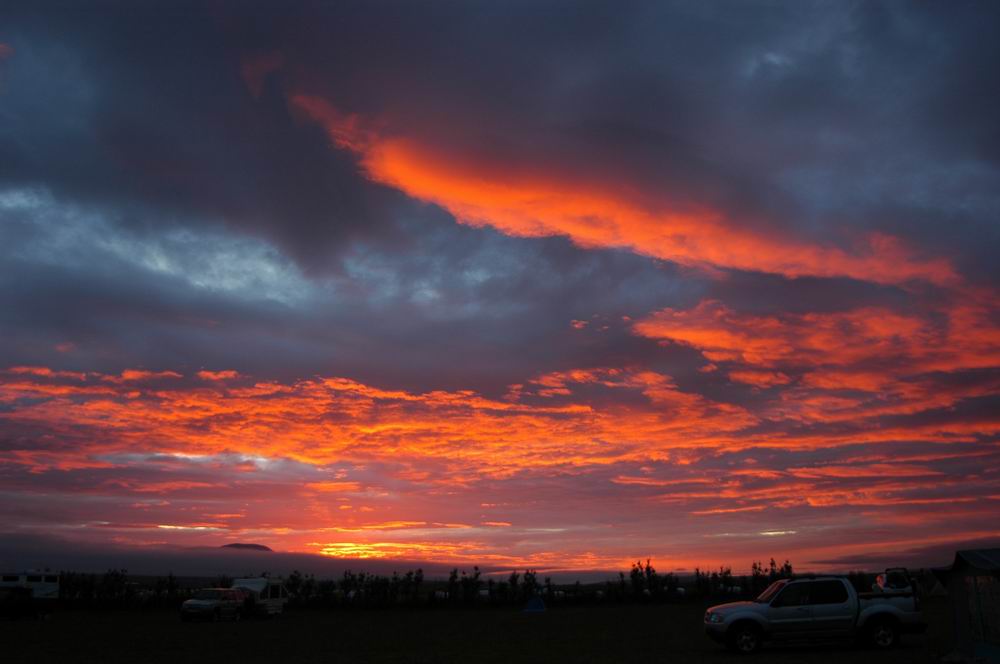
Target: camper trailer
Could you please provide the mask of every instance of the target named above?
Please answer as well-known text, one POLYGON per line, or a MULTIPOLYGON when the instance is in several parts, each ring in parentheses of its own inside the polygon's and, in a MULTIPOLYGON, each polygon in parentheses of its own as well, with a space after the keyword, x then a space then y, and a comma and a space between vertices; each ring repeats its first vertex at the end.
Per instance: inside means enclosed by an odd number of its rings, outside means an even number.
POLYGON ((23 572, 9 572, 0 574, 0 614, 7 618, 30 617, 46 617, 59 598, 59 575, 48 571, 25 571, 23 572))
POLYGON ((285 604, 288 600, 288 593, 280 579, 273 579, 266 577, 234 579, 233 588, 245 590, 248 594, 246 612, 269 616, 281 614, 285 604))
POLYGON ((27 571, 25 572, 13 572, 0 574, 0 588, 23 588, 30 591, 31 597, 36 600, 56 600, 59 596, 59 575, 48 571, 27 571))

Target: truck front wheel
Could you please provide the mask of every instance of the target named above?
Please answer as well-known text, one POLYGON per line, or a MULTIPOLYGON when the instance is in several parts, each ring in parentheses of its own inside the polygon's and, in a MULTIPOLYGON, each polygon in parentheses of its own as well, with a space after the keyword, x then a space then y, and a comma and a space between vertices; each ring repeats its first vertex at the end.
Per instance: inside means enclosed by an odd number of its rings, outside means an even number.
POLYGON ((762 642, 762 634, 760 629, 755 625, 751 623, 736 624, 727 632, 727 645, 730 649, 743 654, 750 654, 759 650, 762 642))

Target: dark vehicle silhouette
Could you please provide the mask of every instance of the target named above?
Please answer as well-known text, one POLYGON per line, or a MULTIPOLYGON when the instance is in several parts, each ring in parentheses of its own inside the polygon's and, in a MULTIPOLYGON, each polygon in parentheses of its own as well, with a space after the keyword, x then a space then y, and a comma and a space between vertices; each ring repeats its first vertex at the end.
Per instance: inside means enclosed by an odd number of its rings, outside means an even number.
POLYGON ((212 621, 231 620, 237 621, 241 619, 246 597, 245 593, 237 589, 219 588, 205 588, 197 591, 192 598, 182 603, 181 610, 181 617, 182 621, 199 620, 208 620, 212 621))

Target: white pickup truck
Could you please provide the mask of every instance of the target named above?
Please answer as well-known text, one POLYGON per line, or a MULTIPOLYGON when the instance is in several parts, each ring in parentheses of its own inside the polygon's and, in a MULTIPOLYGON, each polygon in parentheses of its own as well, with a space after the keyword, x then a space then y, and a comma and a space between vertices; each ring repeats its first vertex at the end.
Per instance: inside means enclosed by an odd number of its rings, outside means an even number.
POLYGON ((907 579, 905 570, 888 570, 872 592, 858 593, 846 578, 834 576, 821 576, 779 580, 770 585, 756 600, 731 603, 710 607, 703 618, 707 635, 739 652, 748 653, 757 651, 765 641, 841 638, 860 638, 879 648, 888 648, 897 644, 902 633, 919 632, 925 629, 916 596, 909 582, 885 583, 886 579, 907 579))

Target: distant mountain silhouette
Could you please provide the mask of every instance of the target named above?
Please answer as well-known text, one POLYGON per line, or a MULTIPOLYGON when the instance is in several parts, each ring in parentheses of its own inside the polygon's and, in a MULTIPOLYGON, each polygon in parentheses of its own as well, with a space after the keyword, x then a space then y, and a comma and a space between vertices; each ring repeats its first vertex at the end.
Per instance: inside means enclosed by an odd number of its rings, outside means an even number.
POLYGON ((224 548, 259 551, 272 552, 274 551, 272 549, 265 545, 249 543, 232 543, 223 545, 219 548, 224 548))

